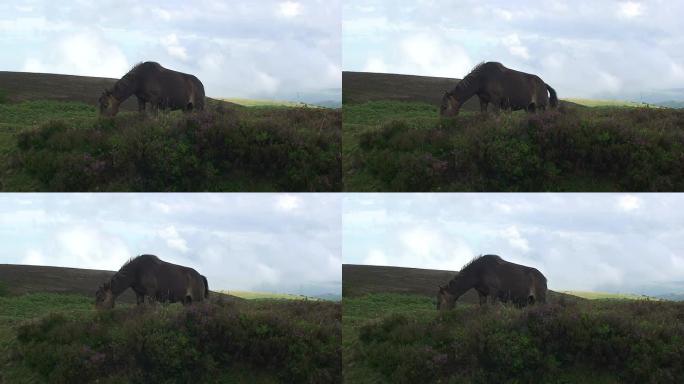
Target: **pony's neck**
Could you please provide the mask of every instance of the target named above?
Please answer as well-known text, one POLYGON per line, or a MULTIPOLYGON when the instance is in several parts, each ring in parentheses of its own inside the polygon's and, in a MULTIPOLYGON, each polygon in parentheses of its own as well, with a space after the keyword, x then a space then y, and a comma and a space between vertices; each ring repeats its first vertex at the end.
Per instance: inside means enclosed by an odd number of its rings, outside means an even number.
POLYGON ((468 290, 473 287, 468 278, 463 276, 455 276, 449 283, 446 288, 447 292, 453 296, 456 300, 468 290))
POLYGON ((110 281, 112 293, 115 297, 119 295, 129 287, 132 283, 133 276, 132 271, 128 271, 124 268, 115 274, 110 281))
POLYGON ((136 92, 136 83, 128 74, 114 84, 114 88, 112 94, 120 103, 124 101, 136 92))
POLYGON ((472 75, 468 75, 462 80, 458 83, 452 91, 452 93, 461 104, 465 102, 476 93, 479 87, 479 77, 472 75))

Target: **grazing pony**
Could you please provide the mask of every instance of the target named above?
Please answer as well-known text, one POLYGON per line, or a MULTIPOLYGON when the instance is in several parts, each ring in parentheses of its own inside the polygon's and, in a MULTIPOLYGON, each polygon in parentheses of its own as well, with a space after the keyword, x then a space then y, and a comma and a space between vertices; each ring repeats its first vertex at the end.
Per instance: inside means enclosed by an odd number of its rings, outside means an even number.
POLYGON ((138 306, 144 302, 146 296, 153 300, 161 302, 180 302, 184 304, 203 301, 208 298, 208 284, 205 277, 201 275, 195 270, 191 268, 170 263, 160 260, 157 256, 145 254, 131 259, 121 267, 119 271, 112 277, 110 281, 103 284, 96 292, 96 308, 101 309, 106 309, 114 307, 114 300, 129 287, 135 292, 138 306))
POLYGON ((145 111, 146 103, 150 103, 152 109, 156 114, 159 108, 163 110, 169 109, 173 110, 180 109, 185 111, 204 110, 205 94, 203 85, 198 78, 192 75, 167 69, 155 62, 144 62, 136 65, 116 83, 112 89, 106 89, 99 99, 100 114, 109 117, 117 115, 120 104, 134 94, 137 98, 139 112, 145 111))
POLYGON ((485 304, 490 297, 492 303, 498 299, 505 303, 510 301, 521 307, 530 304, 546 302, 547 282, 543 274, 534 268, 509 262, 496 255, 484 255, 476 258, 464 266, 458 274, 445 286, 439 286, 437 305, 437 309, 452 309, 455 305, 456 300, 472 287, 479 293, 480 305, 485 304))
POLYGON ((458 114, 462 105, 474 95, 478 96, 482 113, 486 111, 490 102, 498 109, 513 110, 523 109, 529 112, 533 112, 539 109, 545 110, 547 106, 555 107, 559 104, 555 90, 545 83, 538 76, 510 69, 497 62, 486 62, 478 65, 467 75, 450 91, 445 91, 440 108, 440 116, 454 116, 458 114))

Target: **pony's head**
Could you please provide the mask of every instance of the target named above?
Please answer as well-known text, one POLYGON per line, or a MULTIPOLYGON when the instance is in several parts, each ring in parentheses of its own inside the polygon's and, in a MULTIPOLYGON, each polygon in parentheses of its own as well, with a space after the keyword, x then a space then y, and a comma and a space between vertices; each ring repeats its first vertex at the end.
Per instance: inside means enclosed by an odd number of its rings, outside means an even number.
POLYGON ((442 100, 440 107, 440 116, 454 116, 458 114, 462 103, 458 100, 453 92, 445 91, 442 100))
POLYGON ((437 296, 437 310, 449 310, 454 308, 456 300, 455 296, 448 292, 446 287, 439 286, 439 290, 437 296))
POLYGON ((98 101, 99 103, 100 114, 104 116, 111 117, 117 114, 119 109, 120 101, 115 98, 111 90, 106 89, 108 90, 104 90, 98 101))
POLYGON ((110 309, 114 307, 114 296, 111 287, 111 283, 107 282, 102 285, 96 292, 95 296, 96 298, 95 305, 97 309, 110 309))

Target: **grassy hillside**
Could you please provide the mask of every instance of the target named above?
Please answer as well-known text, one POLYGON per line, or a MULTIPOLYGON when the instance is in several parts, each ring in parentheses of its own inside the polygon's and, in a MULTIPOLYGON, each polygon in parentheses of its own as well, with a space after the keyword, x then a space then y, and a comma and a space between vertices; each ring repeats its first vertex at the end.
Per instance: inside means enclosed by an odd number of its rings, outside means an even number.
POLYGON ((71 383, 75 382, 138 383, 150 382, 265 383, 295 382, 308 383, 341 383, 341 307, 339 303, 297 300, 264 300, 249 301, 213 292, 209 302, 186 307, 176 304, 137 306, 120 302, 113 311, 98 311, 94 309, 92 291, 109 272, 62 268, 0 265, 0 383, 71 383), (78 293, 63 293, 85 291, 88 296, 78 293))
POLYGON ((142 116, 135 112, 122 112, 113 119, 99 118, 95 104, 103 86, 112 80, 58 75, 30 74, 6 90, 8 102, 0 105, 0 190, 11 191, 336 191, 341 189, 341 111, 316 108, 269 107, 247 108, 231 103, 209 99, 205 112, 188 114, 177 112, 142 116))
POLYGON ((454 118, 440 118, 437 106, 424 103, 389 101, 373 101, 362 104, 344 104, 343 153, 344 188, 348 191, 675 191, 684 190, 684 110, 635 108, 563 108, 536 114, 520 112, 482 115, 478 112, 465 112, 454 118))
POLYGON ((676 382, 684 376, 684 329, 679 326, 684 318, 684 303, 637 300, 586 300, 568 294, 549 292, 549 304, 521 309, 501 304, 478 306, 477 296, 472 290, 459 300, 455 310, 441 313, 436 310, 436 287, 451 278, 455 272, 422 269, 353 265, 343 265, 343 366, 345 383, 537 383, 582 383, 607 384, 611 383, 676 382))

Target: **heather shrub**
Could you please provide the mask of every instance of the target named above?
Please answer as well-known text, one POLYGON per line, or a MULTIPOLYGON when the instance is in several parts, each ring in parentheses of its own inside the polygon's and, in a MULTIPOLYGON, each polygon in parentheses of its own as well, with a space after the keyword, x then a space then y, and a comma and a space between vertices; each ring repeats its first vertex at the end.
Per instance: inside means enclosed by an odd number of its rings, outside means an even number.
POLYGON ((114 190, 143 191, 188 191, 250 189, 301 191, 331 191, 341 189, 340 127, 341 123, 339 111, 297 108, 250 111, 215 110, 183 115, 161 115, 156 118, 147 118, 132 114, 124 114, 113 119, 98 119, 84 127, 64 120, 51 121, 35 129, 26 130, 17 135, 19 153, 15 163, 40 181, 46 190, 71 191, 114 190))
POLYGON ((293 303, 278 302, 263 304, 199 304, 184 308, 179 305, 114 309, 96 313, 85 318, 73 319, 54 314, 21 326, 18 331, 18 353, 27 365, 39 373, 48 381, 58 383, 112 381, 141 383, 150 382, 205 382, 221 374, 222 368, 238 364, 269 372, 283 382, 320 383, 341 382, 340 329, 340 304, 311 302, 293 303))
POLYGON ((422 382, 515 383, 554 382, 577 370, 599 374, 607 374, 625 383, 644 383, 679 382, 684 376, 684 330, 681 321, 684 317, 684 303, 635 301, 636 302, 589 302, 564 306, 553 304, 532 307, 521 310, 506 306, 461 306, 454 310, 425 317, 407 314, 393 314, 368 322, 358 329, 359 354, 370 367, 381 373, 389 382, 406 383, 422 382))
MULTIPOLYGON (((354 167, 380 181, 382 190, 421 190, 518 191, 567 191, 595 190, 634 191, 669 191, 684 189, 684 111, 640 108, 618 109, 562 109, 533 114, 466 114, 453 118, 425 120, 406 113, 407 118, 382 121, 373 126, 364 107, 357 107, 359 116, 349 118, 371 126, 357 133, 358 149, 350 153, 354 167)), ((370 104, 366 108, 379 115, 386 106, 370 104)))

